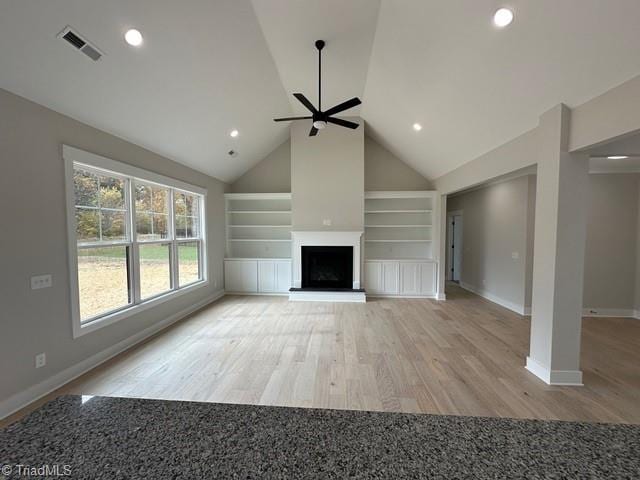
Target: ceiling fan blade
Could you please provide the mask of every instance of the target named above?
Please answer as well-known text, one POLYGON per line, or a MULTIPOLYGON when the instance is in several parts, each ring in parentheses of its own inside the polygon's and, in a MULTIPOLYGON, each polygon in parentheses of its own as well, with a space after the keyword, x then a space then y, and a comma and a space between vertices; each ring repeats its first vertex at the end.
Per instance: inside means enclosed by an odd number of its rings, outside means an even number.
POLYGON ((357 129, 359 125, 360 124, 345 120, 339 118, 329 117, 328 119, 327 117, 327 122, 335 124, 344 127, 352 129, 357 129))
POLYGON ((309 136, 316 136, 318 132, 318 129, 314 127, 312 127, 309 133, 309 136))
POLYGON ((301 93, 293 93, 294 97, 298 99, 308 110, 315 114, 318 113, 318 112, 311 102, 301 93))
POLYGON ((302 116, 298 117, 292 117, 278 118, 274 119, 275 122, 290 121, 306 119, 311 119, 314 117, 310 116, 302 116))
POLYGON ((325 115, 330 116, 343 111, 354 107, 362 103, 358 97, 355 97, 331 108, 324 113, 325 115))

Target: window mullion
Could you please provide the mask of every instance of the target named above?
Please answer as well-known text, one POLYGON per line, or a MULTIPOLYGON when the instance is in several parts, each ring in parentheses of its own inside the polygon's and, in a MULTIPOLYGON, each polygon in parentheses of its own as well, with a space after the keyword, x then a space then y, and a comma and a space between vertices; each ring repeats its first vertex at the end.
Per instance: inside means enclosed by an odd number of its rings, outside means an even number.
POLYGON ((135 198, 135 183, 133 179, 129 178, 128 180, 127 199, 126 199, 129 215, 128 227, 130 232, 130 241, 132 246, 131 265, 130 265, 133 289, 133 303, 136 304, 140 303, 141 299, 140 274, 140 258, 139 247, 137 237, 135 198))
POLYGON ((172 187, 169 191, 169 220, 168 225, 170 229, 168 233, 168 237, 171 241, 170 254, 170 263, 171 285, 172 290, 178 290, 178 283, 179 276, 178 271, 178 263, 176 239, 175 230, 176 232, 175 217, 175 199, 174 197, 175 191, 172 187))
POLYGON ((98 236, 99 241, 102 241, 102 222, 101 199, 101 177, 97 176, 97 200, 98 222, 98 230, 99 238, 98 236))

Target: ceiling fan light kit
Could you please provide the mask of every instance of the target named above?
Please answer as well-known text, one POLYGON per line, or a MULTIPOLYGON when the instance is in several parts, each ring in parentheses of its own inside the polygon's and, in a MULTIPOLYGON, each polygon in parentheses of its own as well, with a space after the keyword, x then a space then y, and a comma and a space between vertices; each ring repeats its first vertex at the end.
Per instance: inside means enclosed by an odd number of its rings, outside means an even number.
POLYGON ((312 126, 308 136, 313 136, 317 135, 318 131, 326 128, 328 122, 343 127, 353 129, 357 129, 360 124, 332 116, 354 107, 362 103, 358 97, 354 97, 323 112, 321 103, 322 97, 321 85, 322 59, 322 50, 326 43, 322 40, 318 40, 314 43, 318 51, 318 105, 317 109, 302 93, 293 93, 294 97, 299 101, 311 112, 312 116, 287 117, 274 119, 275 122, 288 121, 305 120, 312 119, 312 126))

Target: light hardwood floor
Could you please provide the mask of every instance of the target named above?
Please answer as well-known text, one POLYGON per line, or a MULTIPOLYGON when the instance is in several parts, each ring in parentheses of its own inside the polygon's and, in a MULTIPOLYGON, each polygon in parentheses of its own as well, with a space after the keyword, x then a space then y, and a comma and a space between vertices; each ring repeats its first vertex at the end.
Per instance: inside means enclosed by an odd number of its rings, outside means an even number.
POLYGON ((48 398, 64 393, 289 406, 530 418, 640 423, 640 321, 631 319, 584 319, 582 357, 585 387, 549 387, 523 368, 528 350, 529 320, 452 285, 446 302, 404 299, 370 299, 366 304, 292 303, 281 297, 229 296, 206 308, 58 390, 48 398))

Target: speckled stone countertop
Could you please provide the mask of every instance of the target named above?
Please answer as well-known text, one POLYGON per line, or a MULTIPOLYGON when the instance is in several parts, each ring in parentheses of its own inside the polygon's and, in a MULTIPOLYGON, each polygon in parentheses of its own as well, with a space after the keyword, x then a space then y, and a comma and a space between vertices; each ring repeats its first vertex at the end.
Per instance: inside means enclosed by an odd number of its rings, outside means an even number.
POLYGON ((0 431, 0 478, 21 478, 17 465, 41 469, 38 478, 68 473, 70 478, 105 479, 296 478, 343 478, 372 479, 404 478, 543 479, 576 478, 603 479, 640 478, 640 426, 448 416, 308 409, 99 397, 84 402, 80 396, 62 396, 22 420, 0 431), (49 466, 48 474, 42 467, 49 466))

